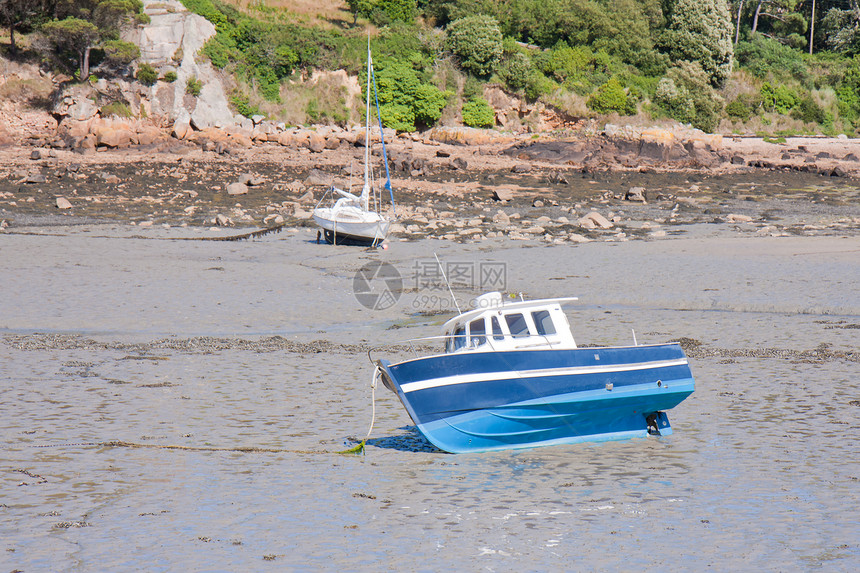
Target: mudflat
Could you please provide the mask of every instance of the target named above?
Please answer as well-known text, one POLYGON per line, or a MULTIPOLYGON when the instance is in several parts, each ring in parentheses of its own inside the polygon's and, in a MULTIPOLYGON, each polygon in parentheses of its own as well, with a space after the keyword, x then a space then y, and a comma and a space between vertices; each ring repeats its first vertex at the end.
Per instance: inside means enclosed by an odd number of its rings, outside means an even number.
POLYGON ((10 183, 15 169, 7 169, 0 238, 0 376, 4 380, 0 414, 3 451, 0 560, 8 570, 318 570, 559 569, 615 570, 643 567, 845 571, 860 563, 856 534, 858 401, 860 245, 857 189, 853 179, 815 174, 563 173, 567 184, 490 168, 477 172, 479 184, 447 176, 395 196, 408 216, 383 250, 317 244, 315 230, 302 216, 324 188, 304 184, 310 170, 269 162, 196 165, 183 156, 170 161, 81 164, 76 170, 47 163, 44 183, 10 183), (423 441, 395 396, 371 385, 371 357, 409 357, 409 338, 435 335, 455 304, 437 280, 434 254, 446 265, 459 306, 490 288, 523 297, 580 296, 567 311, 578 344, 681 341, 690 359, 697 391, 669 414, 675 434, 628 441, 458 456, 440 453, 423 441), (376 262, 390 263, 402 278, 393 304, 368 308, 356 294, 358 269, 376 262), (246 172, 267 180, 239 197, 227 198, 225 186, 246 172), (613 226, 587 229, 579 220, 595 209, 613 226), (275 212, 284 218, 267 233, 230 241, 266 227, 261 219, 275 212), (516 185, 511 200, 490 197, 494 185, 516 185), (374 423, 363 455, 338 454, 364 439, 374 423), (645 188, 646 202, 623 199, 630 186, 645 188), (221 212, 236 226, 220 228, 207 221, 221 212), (74 206, 59 211, 54 200, 62 192, 74 206), (100 185, 99 172, 119 179, 100 185))

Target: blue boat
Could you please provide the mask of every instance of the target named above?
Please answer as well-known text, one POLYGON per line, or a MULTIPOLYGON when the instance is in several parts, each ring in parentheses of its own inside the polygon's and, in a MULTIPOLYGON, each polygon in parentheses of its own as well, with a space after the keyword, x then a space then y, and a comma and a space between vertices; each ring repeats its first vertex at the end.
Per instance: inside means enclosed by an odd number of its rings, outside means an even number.
POLYGON ((665 411, 676 406, 694 391, 694 382, 686 356, 678 343, 613 347, 577 347, 561 304, 577 299, 547 299, 531 301, 505 301, 500 293, 489 293, 476 298, 476 309, 458 315, 444 324, 445 352, 398 362, 376 360, 377 372, 386 387, 395 392, 423 436, 439 449, 452 453, 479 452, 582 442, 625 439, 653 434, 667 435, 673 433, 665 411))

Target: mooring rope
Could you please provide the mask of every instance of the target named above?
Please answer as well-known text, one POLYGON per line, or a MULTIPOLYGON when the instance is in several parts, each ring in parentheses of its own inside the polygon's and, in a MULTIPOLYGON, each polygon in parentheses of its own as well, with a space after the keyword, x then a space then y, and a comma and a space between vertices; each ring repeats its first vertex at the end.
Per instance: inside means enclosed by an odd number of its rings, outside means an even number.
MULTIPOLYGON (((152 449, 209 452, 265 453, 286 453, 319 455, 353 453, 354 448, 342 451, 312 450, 303 450, 280 448, 268 448, 252 446, 227 447, 205 446, 189 446, 135 443, 121 440, 112 440, 97 442, 85 442, 33 445, 32 448, 64 448, 87 447, 125 448, 138 449, 152 449)), ((365 441, 361 441, 362 450, 365 441)))

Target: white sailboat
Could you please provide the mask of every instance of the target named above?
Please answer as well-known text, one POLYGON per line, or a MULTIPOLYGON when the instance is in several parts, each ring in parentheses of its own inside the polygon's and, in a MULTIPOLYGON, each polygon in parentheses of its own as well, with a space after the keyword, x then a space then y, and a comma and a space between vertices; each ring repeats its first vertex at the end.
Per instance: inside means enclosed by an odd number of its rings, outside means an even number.
MULTIPOLYGON (((371 82, 375 86, 370 48, 368 44, 365 138, 364 177, 363 187, 360 196, 332 185, 330 191, 320 201, 313 212, 313 218, 319 227, 326 241, 330 244, 352 244, 376 246, 387 237, 392 220, 382 212, 382 201, 379 189, 374 189, 372 171, 370 167, 371 153, 371 125, 370 106, 371 82), (326 207, 320 206, 328 199, 334 201, 332 205, 326 207)), ((387 181, 384 187, 390 192, 393 209, 393 196, 388 169, 381 119, 379 120, 379 128, 387 181)), ((379 117, 378 98, 376 108, 379 117)))

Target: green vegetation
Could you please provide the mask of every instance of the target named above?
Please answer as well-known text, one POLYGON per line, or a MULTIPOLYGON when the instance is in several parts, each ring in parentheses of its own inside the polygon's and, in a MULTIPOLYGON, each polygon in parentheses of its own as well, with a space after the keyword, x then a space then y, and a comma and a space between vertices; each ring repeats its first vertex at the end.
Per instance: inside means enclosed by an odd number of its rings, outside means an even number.
POLYGON ((138 68, 136 75, 137 80, 145 85, 153 85, 158 79, 158 72, 154 67, 147 63, 141 63, 138 68))
POLYGON ((463 106, 462 113, 463 122, 469 127, 488 128, 495 126, 495 112, 485 99, 476 97, 470 100, 463 106))
POLYGON ((176 72, 174 71, 169 71, 164 74, 162 80, 167 83, 172 83, 176 81, 178 77, 176 72))
MULTIPOLYGON (((384 124, 405 132, 459 119, 468 125, 493 125, 482 97, 486 85, 498 86, 533 107, 537 99, 573 116, 643 115, 645 120, 668 118, 708 131, 825 133, 854 135, 860 127, 860 10, 855 2, 819 3, 814 16, 809 2, 794 0, 743 2, 739 0, 389 0, 346 0, 351 19, 335 24, 277 7, 284 3, 242 2, 235 0, 182 0, 186 7, 211 21, 218 32, 204 46, 203 54, 233 78, 237 87, 229 99, 240 114, 260 113, 287 122, 325 121, 343 124, 358 119, 362 101, 321 71, 343 69, 352 75, 363 75, 369 29, 384 124)), ((141 0, 0 0, 0 23, 8 32, 10 52, 20 49, 16 37, 33 35, 20 43, 46 65, 85 81, 95 69, 99 78, 127 75, 134 68, 139 81, 151 85, 159 78, 156 70, 138 62, 138 49, 119 39, 121 30, 145 21, 141 0)), ((194 77, 187 85, 188 93, 200 93, 201 86, 194 77)), ((175 81, 175 72, 166 72, 163 81, 175 81)))
POLYGON ((132 111, 128 105, 122 102, 111 102, 111 103, 101 107, 99 111, 102 117, 112 116, 111 115, 123 118, 129 118, 133 117, 132 111))
POLYGON ((199 96, 201 92, 204 83, 195 77, 193 76, 187 79, 185 92, 195 97, 199 96))

